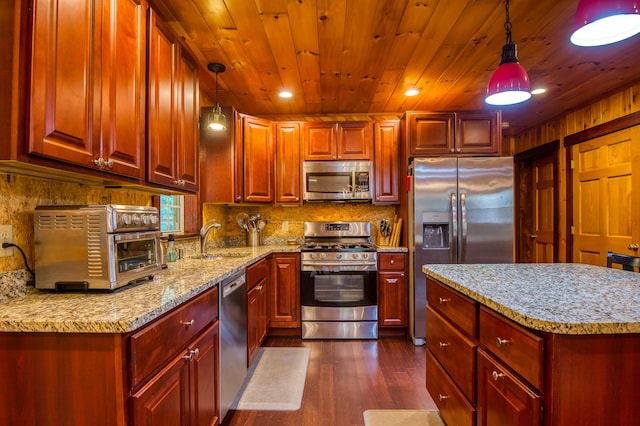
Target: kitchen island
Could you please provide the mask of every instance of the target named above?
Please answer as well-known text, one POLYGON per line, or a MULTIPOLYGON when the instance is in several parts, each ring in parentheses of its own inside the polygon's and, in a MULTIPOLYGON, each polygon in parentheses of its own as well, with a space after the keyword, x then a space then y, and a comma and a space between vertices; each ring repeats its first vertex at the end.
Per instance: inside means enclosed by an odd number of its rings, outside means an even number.
POLYGON ((0 302, 0 389, 0 425, 68 425, 184 424, 187 418, 198 424, 216 424, 219 411, 217 393, 219 324, 218 317, 218 284, 273 253, 298 252, 298 246, 263 246, 252 248, 219 249, 211 252, 213 259, 186 258, 169 264, 167 269, 160 271, 150 280, 121 288, 113 292, 57 292, 28 289, 26 295, 0 302), (176 415, 179 419, 171 419, 167 414, 176 415))
POLYGON ((423 265, 427 279, 427 388, 438 404, 443 417, 448 424, 490 425, 495 424, 526 425, 632 425, 640 418, 640 341, 640 274, 590 265, 559 264, 423 265))

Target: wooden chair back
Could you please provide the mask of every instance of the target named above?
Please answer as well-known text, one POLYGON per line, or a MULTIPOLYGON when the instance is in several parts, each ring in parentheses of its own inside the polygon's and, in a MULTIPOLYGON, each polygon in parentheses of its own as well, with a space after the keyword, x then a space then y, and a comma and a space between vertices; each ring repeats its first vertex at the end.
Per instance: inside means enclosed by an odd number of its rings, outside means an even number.
POLYGON ((608 252, 607 257, 607 267, 611 268, 615 265, 620 265, 623 270, 631 271, 640 272, 640 257, 608 252))

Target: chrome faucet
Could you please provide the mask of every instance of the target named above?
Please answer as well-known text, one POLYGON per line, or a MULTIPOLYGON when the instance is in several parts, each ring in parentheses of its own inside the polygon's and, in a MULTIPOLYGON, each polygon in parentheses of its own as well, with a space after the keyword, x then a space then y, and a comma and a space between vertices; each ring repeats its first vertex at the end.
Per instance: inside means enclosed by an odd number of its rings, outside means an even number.
POLYGON ((211 230, 214 230, 214 235, 216 230, 220 228, 222 225, 216 222, 216 219, 211 219, 205 223, 202 227, 200 231, 201 253, 202 255, 206 255, 206 244, 207 238, 211 230))

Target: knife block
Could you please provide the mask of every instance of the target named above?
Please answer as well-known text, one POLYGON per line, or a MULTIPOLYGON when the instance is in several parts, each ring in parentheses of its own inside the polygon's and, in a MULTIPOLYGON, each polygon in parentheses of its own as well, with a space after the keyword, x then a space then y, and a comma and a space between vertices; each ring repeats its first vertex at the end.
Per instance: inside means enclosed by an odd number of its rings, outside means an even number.
POLYGON ((378 232, 376 240, 376 245, 379 246, 383 247, 385 246, 389 246, 391 241, 391 237, 389 236, 385 237, 379 232, 378 232))

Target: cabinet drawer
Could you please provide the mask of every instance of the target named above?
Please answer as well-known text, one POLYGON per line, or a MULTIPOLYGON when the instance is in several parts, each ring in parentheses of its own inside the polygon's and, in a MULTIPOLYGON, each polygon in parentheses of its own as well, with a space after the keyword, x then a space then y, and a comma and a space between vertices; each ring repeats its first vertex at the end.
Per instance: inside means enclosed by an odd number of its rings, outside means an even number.
POLYGON ((404 253, 379 253, 379 265, 377 269, 382 270, 405 271, 405 259, 406 257, 404 253))
POLYGON ((478 424, 483 426, 498 425, 539 426, 541 422, 541 416, 542 399, 540 395, 519 380, 482 350, 478 350, 478 399, 477 404, 478 424))
POLYGON ((533 334, 517 324, 486 308, 481 306, 479 317, 479 344, 495 355, 500 360, 531 384, 538 389, 542 389, 543 375, 543 352, 544 342, 542 338, 533 334))
POLYGON ((207 291, 178 307, 134 334, 130 338, 130 375, 131 387, 134 388, 150 377, 153 373, 159 369, 170 359, 175 356, 188 345, 190 341, 210 324, 218 318, 218 287, 207 291))
POLYGON ((427 349, 426 362, 426 383, 427 389, 438 407, 441 415, 447 425, 466 426, 476 426, 476 420, 475 409, 465 398, 440 365, 434 356, 427 349))
POLYGON ((457 327, 469 336, 476 337, 476 303, 471 299, 450 288, 439 283, 430 277, 427 277, 427 303, 435 310, 453 323, 457 327))
POLYGON ((246 270, 247 290, 249 291, 268 276, 268 263, 266 258, 265 258, 249 266, 246 270))
POLYGON ((475 397, 476 353, 476 346, 474 342, 467 338, 457 330, 438 314, 429 306, 427 306, 426 316, 427 328, 427 336, 426 341, 427 347, 430 351, 438 360, 454 381, 470 401, 475 401, 475 397))

